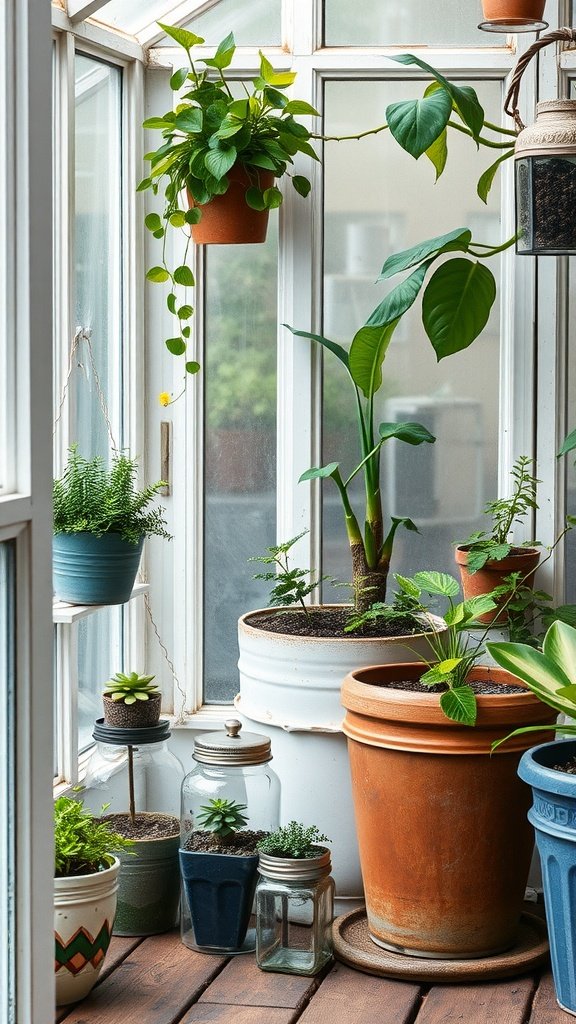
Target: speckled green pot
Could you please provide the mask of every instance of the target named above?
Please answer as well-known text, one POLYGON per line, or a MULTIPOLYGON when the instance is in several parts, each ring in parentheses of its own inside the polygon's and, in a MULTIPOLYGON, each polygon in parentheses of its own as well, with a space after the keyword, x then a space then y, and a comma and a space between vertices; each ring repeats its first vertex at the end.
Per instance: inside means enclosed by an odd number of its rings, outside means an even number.
POLYGON ((150 839, 136 840, 132 849, 134 853, 120 853, 121 866, 119 880, 117 912, 113 931, 113 935, 130 936, 144 936, 162 933, 174 928, 178 921, 180 886, 179 860, 178 853, 180 843, 179 832, 174 837, 163 839, 150 839))

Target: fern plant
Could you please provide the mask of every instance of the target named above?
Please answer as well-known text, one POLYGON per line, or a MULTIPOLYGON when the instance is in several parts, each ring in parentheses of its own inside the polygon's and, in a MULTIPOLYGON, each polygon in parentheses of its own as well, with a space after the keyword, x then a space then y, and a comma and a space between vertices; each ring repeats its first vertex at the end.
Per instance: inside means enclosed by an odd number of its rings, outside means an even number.
POLYGON ((68 796, 61 796, 54 802, 55 877, 65 877, 96 873, 111 866, 114 859, 114 851, 129 851, 134 843, 114 832, 108 823, 96 817, 84 807, 82 801, 68 796))
POLYGON ((53 485, 54 533, 70 533, 89 532, 99 537, 107 533, 117 533, 126 541, 137 544, 144 535, 155 535, 170 539, 162 508, 146 508, 164 484, 162 480, 140 490, 136 489, 137 461, 120 452, 115 452, 109 469, 99 455, 87 460, 79 454, 77 445, 72 445, 69 450, 68 461, 62 477, 55 480, 53 485))
POLYGON ((313 825, 307 827, 295 821, 291 821, 285 826, 280 827, 258 842, 257 847, 259 852, 278 857, 296 859, 310 858, 318 855, 318 847, 321 843, 330 841, 325 835, 321 834, 317 826, 313 825))

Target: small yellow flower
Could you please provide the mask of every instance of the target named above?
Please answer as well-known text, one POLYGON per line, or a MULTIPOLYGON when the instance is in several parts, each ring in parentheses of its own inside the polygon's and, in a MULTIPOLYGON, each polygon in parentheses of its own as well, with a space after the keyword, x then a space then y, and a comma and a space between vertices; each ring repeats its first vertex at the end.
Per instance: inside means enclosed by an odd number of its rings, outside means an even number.
POLYGON ((158 395, 158 399, 161 405, 165 407, 171 404, 172 401, 170 393, 163 391, 158 395))

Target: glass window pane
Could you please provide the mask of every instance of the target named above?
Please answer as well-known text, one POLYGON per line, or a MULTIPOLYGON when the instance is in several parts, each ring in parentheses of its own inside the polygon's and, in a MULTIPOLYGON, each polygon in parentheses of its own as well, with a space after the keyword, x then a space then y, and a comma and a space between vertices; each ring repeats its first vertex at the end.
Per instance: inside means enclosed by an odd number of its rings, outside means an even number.
POLYGON ((118 607, 107 607, 81 620, 77 623, 78 636, 78 744, 80 752, 93 743, 92 735, 95 720, 103 717, 102 698, 103 685, 116 672, 122 669, 122 645, 121 641, 122 609, 118 607))
POLYGON ((0 1018, 5 1021, 14 1021, 14 1005, 15 931, 13 898, 14 894, 14 814, 13 801, 15 784, 12 741, 15 691, 14 664, 15 622, 15 554, 12 542, 0 543, 0 763, 3 767, 1 775, 0 824, 0 934, 2 938, 2 953, 0 957, 0 1018))
POLYGON ((209 45, 216 45, 230 30, 234 33, 236 44, 241 46, 248 45, 281 45, 281 0, 253 0, 248 4, 243 0, 221 0, 215 7, 191 19, 187 24, 188 28, 204 38, 209 45))
POLYGON ((121 262, 121 70, 85 55, 76 55, 76 145, 75 296, 76 325, 90 332, 90 340, 80 340, 74 365, 74 385, 75 408, 71 420, 71 440, 78 442, 81 453, 87 456, 108 455, 110 442, 103 405, 107 410, 116 444, 121 447, 122 331, 121 299, 122 293, 121 262))
POLYGON ((250 577, 258 570, 246 560, 275 542, 276 424, 277 218, 271 215, 267 241, 262 245, 207 246, 206 350, 204 359, 206 396, 205 501, 205 585, 204 608, 205 634, 205 699, 209 702, 231 700, 237 691, 237 618, 246 611, 267 604, 267 589, 250 577))
MULTIPOLYGON (((396 329, 384 365, 384 383, 376 399, 375 421, 421 421, 437 438, 435 445, 412 446, 395 440, 387 443, 381 460, 386 523, 390 515, 413 517, 422 533, 398 531, 392 570, 406 574, 429 567, 454 573, 451 545, 477 528, 484 502, 495 495, 497 475, 499 331, 498 309, 494 306, 484 335, 469 348, 438 363, 420 322, 420 300, 396 329)), ((451 229, 469 225, 478 241, 497 243, 500 236, 498 183, 486 209, 475 194, 476 180, 491 158, 479 159, 475 147, 466 138, 450 138, 447 170, 435 186, 433 165, 415 161, 384 135, 353 142, 325 146, 325 336, 346 345, 386 293, 386 286, 374 284, 386 256, 451 229)), ((327 134, 345 134, 371 127, 388 103, 422 94, 422 83, 328 82, 326 89, 327 134)), ((346 476, 360 462, 353 395, 342 365, 327 353, 324 360, 323 464, 339 460, 346 476)), ((324 484, 324 571, 349 582, 351 570, 341 507, 336 489, 324 484)), ((487 82, 476 85, 489 118, 497 121, 501 100, 500 83, 487 82)), ((363 519, 361 473, 353 492, 363 519)), ((498 280, 498 261, 488 261, 498 280)), ((336 590, 332 598, 340 603, 343 591, 336 590)))
POLYGON ((134 34, 150 24, 154 23, 157 19, 164 20, 167 5, 166 0, 110 0, 93 15, 94 19, 102 23, 116 27, 130 34, 134 34))
POLYGON ((460 0, 445 0, 440 4, 434 4, 427 0, 405 0, 401 3, 382 2, 382 0, 367 0, 351 9, 348 0, 325 0, 325 46, 350 45, 404 45, 449 46, 464 45, 476 47, 506 45, 506 35, 498 36, 480 31, 477 27, 481 17, 480 3, 464 3, 460 0))
MULTIPOLYGON (((576 345, 573 330, 569 334, 567 393, 568 397, 567 420, 567 434, 576 428, 576 345)), ((567 535, 565 543, 565 566, 564 570, 565 586, 565 600, 569 603, 576 603, 576 530, 572 529, 567 535)), ((576 515, 576 453, 571 453, 566 456, 566 515, 576 515)), ((576 315, 576 257, 569 257, 568 323, 573 323, 576 315)))

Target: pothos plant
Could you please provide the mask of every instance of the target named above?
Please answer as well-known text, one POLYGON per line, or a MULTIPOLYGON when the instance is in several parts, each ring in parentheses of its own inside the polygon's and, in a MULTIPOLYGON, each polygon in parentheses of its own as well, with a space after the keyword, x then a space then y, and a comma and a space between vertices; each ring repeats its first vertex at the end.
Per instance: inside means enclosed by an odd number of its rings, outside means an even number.
MULTIPOLYGON (((229 187, 228 173, 236 163, 247 171, 251 184, 246 193, 246 204, 256 210, 274 209, 281 205, 284 196, 276 186, 262 187, 261 171, 270 171, 276 179, 288 174, 296 191, 305 198, 311 189, 307 177, 291 173, 295 155, 302 152, 317 161, 317 155, 309 142, 310 132, 294 115, 316 115, 317 111, 305 101, 287 98, 285 91, 295 80, 296 72, 276 71, 261 51, 259 76, 246 83, 239 83, 245 95, 235 95, 232 76, 227 73, 236 49, 232 32, 220 42, 213 57, 193 57, 194 48, 204 43, 204 39, 187 30, 159 23, 162 30, 180 46, 186 54, 188 65, 175 71, 170 80, 171 87, 176 93, 185 88, 174 110, 147 119, 142 127, 161 131, 163 141, 159 147, 145 156, 150 164, 149 174, 138 185, 139 192, 151 189, 155 195, 162 187, 164 202, 163 213, 148 213, 144 222, 155 238, 163 240, 162 262, 147 271, 147 280, 163 284, 169 281, 168 310, 178 319, 179 335, 166 340, 167 349, 176 356, 185 355, 191 332, 189 323, 194 308, 186 301, 178 301, 179 287, 193 287, 196 281, 186 259, 190 240, 188 228, 199 221, 202 215, 201 207, 215 197, 226 193, 229 187), (188 234, 183 262, 173 270, 167 263, 166 236, 169 228, 185 229, 188 234), (181 205, 187 190, 192 198, 193 206, 181 205)), ((200 365, 194 360, 186 360, 186 372, 196 373, 200 365)))

